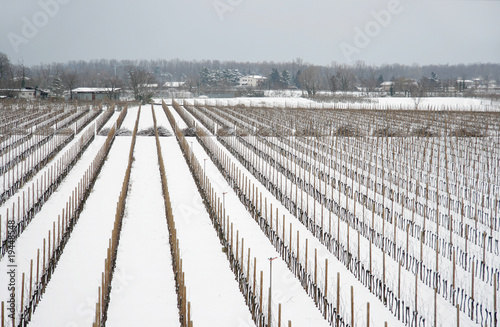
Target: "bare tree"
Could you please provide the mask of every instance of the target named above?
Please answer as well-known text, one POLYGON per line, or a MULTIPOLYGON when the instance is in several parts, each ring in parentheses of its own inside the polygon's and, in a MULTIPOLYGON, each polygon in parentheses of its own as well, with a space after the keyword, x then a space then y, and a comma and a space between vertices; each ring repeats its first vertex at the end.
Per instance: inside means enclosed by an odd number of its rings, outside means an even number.
POLYGON ((61 79, 63 83, 69 91, 70 93, 70 98, 72 101, 73 97, 73 89, 75 89, 78 83, 78 74, 74 71, 64 71, 61 76, 61 79))
POLYGON ((302 71, 299 78, 299 81, 302 87, 306 90, 309 97, 314 97, 319 89, 320 80, 319 79, 319 75, 320 71, 319 67, 315 66, 309 66, 302 71))
POLYGON ((9 59, 7 55, 1 52, 0 53, 0 87, 4 87, 9 86, 12 80, 13 76, 12 70, 12 66, 9 59))
POLYGON ((145 103, 149 101, 153 94, 149 85, 155 81, 153 76, 145 69, 139 66, 130 66, 126 68, 128 72, 127 76, 127 80, 128 86, 133 90, 134 96, 136 100, 140 100, 145 103))
POLYGON ((114 74, 105 73, 102 81, 102 85, 106 88, 107 88, 107 95, 109 99, 111 99, 115 98, 117 89, 118 89, 122 88, 124 83, 120 77, 114 74))

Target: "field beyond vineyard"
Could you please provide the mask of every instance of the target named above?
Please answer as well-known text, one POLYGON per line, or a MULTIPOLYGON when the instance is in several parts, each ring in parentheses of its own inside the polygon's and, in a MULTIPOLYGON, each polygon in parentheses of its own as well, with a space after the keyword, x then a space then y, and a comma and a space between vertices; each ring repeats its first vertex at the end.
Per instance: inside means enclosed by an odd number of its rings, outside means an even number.
POLYGON ((22 105, 0 102, 0 327, 33 326, 225 326, 229 327, 314 326, 372 327, 399 326, 499 326, 500 242, 500 107, 476 102, 384 100, 374 104, 316 103, 286 99, 232 99, 157 100, 154 104, 139 106, 56 104, 22 105))

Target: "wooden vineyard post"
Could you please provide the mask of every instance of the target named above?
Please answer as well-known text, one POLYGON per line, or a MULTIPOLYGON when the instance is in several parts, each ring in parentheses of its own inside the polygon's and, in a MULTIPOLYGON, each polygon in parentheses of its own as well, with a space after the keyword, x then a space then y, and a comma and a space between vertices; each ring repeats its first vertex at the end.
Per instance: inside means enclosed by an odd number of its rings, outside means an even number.
POLYGON ((281 303, 279 303, 278 308, 278 327, 281 327, 281 303))
POLYGON ((401 262, 399 262, 398 265, 398 296, 399 300, 401 298, 400 294, 401 286, 401 262))
POLYGON ((423 259, 423 247, 425 235, 425 231, 423 229, 421 233, 420 252, 420 260, 422 263, 423 259))
MULTIPOLYGON (((326 258, 325 261, 325 288, 324 293, 325 297, 327 296, 328 288, 328 258, 326 258)), ((326 310, 325 313, 326 315, 326 310)))
POLYGON ((436 273, 440 272, 439 271, 439 237, 436 237, 436 265, 435 263, 436 267, 436 273))
POLYGON ((289 238, 289 248, 291 251, 292 247, 292 223, 290 223, 289 236, 290 240, 289 238))
MULTIPOLYGON (((270 211, 271 215, 269 220, 270 224, 271 231, 273 228, 273 216, 272 203, 270 203, 270 211)), ((265 199, 265 209, 266 221, 268 220, 267 213, 267 196, 265 199)))
MULTIPOLYGON (((337 275, 337 295, 336 310, 337 316, 338 318, 339 313, 340 301, 340 272, 338 272, 337 275)), ((337 327, 339 326, 339 319, 337 318, 337 327)))
POLYGON ((260 309, 260 313, 262 313, 263 295, 263 271, 260 271, 260 295, 259 300, 260 306, 259 311, 260 309))
POLYGON ((306 237, 305 253, 305 272, 307 275, 308 271, 308 240, 306 237))
MULTIPOLYGON (((369 248, 369 268, 371 274, 372 272, 372 242, 370 239, 369 248)), ((371 292, 371 283, 369 283, 370 286, 369 287, 371 292)))
POLYGON ((414 309, 417 313, 418 311, 418 269, 415 275, 415 309, 414 309))
POLYGON ((354 289, 352 285, 351 286, 351 326, 354 326, 354 289))
POLYGON ((32 293, 32 288, 33 290, 32 286, 33 278, 32 279, 33 275, 33 261, 31 258, 30 265, 30 282, 29 291, 29 295, 28 299, 31 299, 32 293))
POLYGON ((438 326, 437 323, 437 288, 434 288, 434 326, 438 326))
POLYGON ((249 246, 248 250, 247 261, 247 272, 246 276, 249 283, 250 281, 250 274, 249 276, 250 266, 251 250, 249 246))
POLYGON ((241 261, 242 267, 243 269, 244 259, 244 238, 242 238, 241 243, 242 241, 241 248, 241 261))
POLYGON ((457 288, 456 287, 455 281, 456 275, 456 256, 455 247, 453 250, 453 262, 452 264, 453 268, 452 277, 452 281, 453 289, 457 288))
POLYGON ((233 223, 231 223, 230 226, 230 243, 231 251, 233 251, 233 223))
POLYGON ((1 305, 1 327, 5 327, 4 323, 5 319, 4 308, 4 303, 2 300, 1 305))
POLYGON ((296 240, 297 244, 297 262, 300 263, 300 239, 299 230, 297 230, 297 242, 296 240))
POLYGON ((406 254, 409 255, 409 228, 409 223, 407 223, 406 228, 406 254))
MULTIPOLYGON (((314 263, 315 265, 314 270, 314 282, 316 286, 317 284, 317 250, 315 247, 315 252, 314 263)), ((317 292, 315 292, 315 301, 317 304, 317 292)))
POLYGON ((359 261, 361 261, 360 254, 360 233, 358 229, 357 234, 357 257, 359 261))
POLYGON ((253 280, 253 289, 255 295, 256 289, 256 257, 254 257, 254 263, 253 280))
MULTIPOLYGON (((286 236, 285 231, 285 215, 283 215, 283 220, 282 233, 283 243, 285 243, 285 234, 286 236)), ((278 211, 276 211, 276 218, 278 218, 278 211)), ((277 227, 276 227, 278 230, 278 223, 277 221, 277 227)))
POLYGON ((386 256, 385 249, 382 249, 383 268, 383 282, 385 285, 386 281, 386 256))
POLYGON ((366 326, 369 327, 370 327, 370 302, 367 302, 367 322, 366 326))
POLYGON ((347 253, 350 253, 350 226, 348 218, 347 219, 346 229, 347 237, 347 253))
MULTIPOLYGON (((475 270, 475 266, 476 265, 472 264, 471 285, 471 298, 473 302, 475 298, 474 293, 474 283, 475 277, 474 279, 475 270)), ((474 310, 471 310, 471 318, 473 321, 474 317, 474 310)))
POLYGON ((457 323, 457 327, 461 326, 460 325, 460 313, 459 306, 457 303, 456 307, 457 319, 456 318, 457 323))
POLYGON ((236 233, 236 252, 235 250, 236 261, 239 261, 239 230, 237 230, 236 233))
POLYGON ((331 237, 331 212, 329 209, 329 234, 331 237))
POLYGON ((493 306, 494 310, 493 312, 495 318, 496 317, 497 309, 497 282, 498 284, 497 276, 499 275, 494 275, 493 282, 494 291, 493 293, 494 297, 493 302, 494 308, 493 306))

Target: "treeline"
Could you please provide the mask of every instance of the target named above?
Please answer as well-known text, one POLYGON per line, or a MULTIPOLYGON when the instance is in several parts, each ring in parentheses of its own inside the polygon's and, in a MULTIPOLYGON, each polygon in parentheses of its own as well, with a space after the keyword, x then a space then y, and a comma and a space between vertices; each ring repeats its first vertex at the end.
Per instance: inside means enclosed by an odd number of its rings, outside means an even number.
POLYGON ((129 88, 137 94, 142 91, 137 86, 156 84, 162 85, 166 82, 185 82, 185 87, 191 91, 217 87, 230 87, 236 85, 239 77, 246 75, 261 75, 268 78, 261 87, 266 89, 279 88, 296 88, 306 91, 310 95, 314 95, 318 90, 349 91, 359 88, 369 91, 378 88, 383 81, 399 81, 399 85, 410 84, 410 80, 432 87, 447 87, 456 86, 457 79, 469 79, 480 78, 485 81, 500 81, 500 64, 490 63, 427 65, 403 65, 399 64, 369 65, 359 61, 352 65, 333 63, 327 66, 313 65, 298 59, 288 62, 239 62, 235 61, 163 59, 153 60, 111 60, 105 59, 86 61, 74 61, 28 66, 21 62, 14 63, 4 54, 0 52, 0 88, 37 87, 50 90, 57 95, 76 87, 90 87, 129 88))

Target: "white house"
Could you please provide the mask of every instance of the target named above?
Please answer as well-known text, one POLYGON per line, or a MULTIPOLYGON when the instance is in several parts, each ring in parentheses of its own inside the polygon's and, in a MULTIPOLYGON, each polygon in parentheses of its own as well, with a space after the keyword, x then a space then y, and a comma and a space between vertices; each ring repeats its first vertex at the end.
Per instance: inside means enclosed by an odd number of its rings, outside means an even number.
POLYGON ((47 98, 49 92, 41 89, 26 88, 22 88, 20 89, 0 89, 0 96, 5 97, 19 98, 24 99, 33 100, 39 98, 47 98))
POLYGON ((382 82, 380 85, 382 89, 382 90, 387 92, 390 91, 391 87, 395 86, 394 85, 394 82, 390 81, 385 81, 387 82, 382 82))
POLYGON ((163 87, 168 88, 180 88, 184 86, 185 86, 186 82, 178 82, 175 81, 171 82, 165 82, 163 85, 163 87))
POLYGON ((99 88, 85 87, 81 87, 72 90, 73 98, 74 100, 87 101, 114 99, 117 100, 120 92, 119 88, 112 89, 110 88, 99 88))
POLYGON ((264 83, 267 78, 260 75, 249 75, 241 77, 240 76, 239 82, 239 86, 241 86, 246 87, 244 86, 251 87, 256 87, 264 83))

